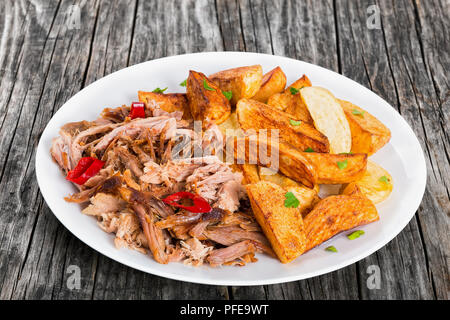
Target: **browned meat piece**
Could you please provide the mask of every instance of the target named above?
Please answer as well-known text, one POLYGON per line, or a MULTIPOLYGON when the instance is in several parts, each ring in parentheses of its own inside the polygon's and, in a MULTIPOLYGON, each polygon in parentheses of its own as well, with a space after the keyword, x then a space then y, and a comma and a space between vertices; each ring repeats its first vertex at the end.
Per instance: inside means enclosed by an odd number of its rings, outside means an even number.
POLYGON ((122 147, 117 147, 112 151, 118 155, 121 161, 126 168, 130 169, 131 172, 138 178, 143 175, 143 172, 138 158, 130 153, 126 148, 122 147))
POLYGON ((99 216, 104 213, 117 212, 122 210, 126 207, 126 202, 119 198, 113 195, 109 194, 102 193, 98 193, 90 199, 91 203, 88 207, 85 208, 82 212, 88 215, 99 216))
POLYGON ((156 225, 160 228, 164 229, 167 228, 171 228, 175 226, 182 225, 190 224, 196 222, 201 218, 202 214, 203 213, 193 213, 186 211, 181 211, 181 213, 168 216, 166 219, 157 222, 156 225))
POLYGON ((164 264, 168 264, 168 259, 167 255, 165 251, 164 240, 161 229, 157 228, 154 223, 153 218, 147 214, 145 207, 141 204, 136 203, 131 206, 138 216, 142 228, 147 239, 148 244, 153 256, 158 263, 164 264))
POLYGON ((71 167, 68 156, 68 149, 63 140, 61 137, 58 137, 53 139, 52 144, 50 151, 52 157, 57 163, 63 171, 67 174, 68 171, 70 171, 71 167))
POLYGON ((128 107, 124 105, 125 106, 118 107, 113 109, 111 108, 106 108, 102 111, 101 116, 101 118, 106 119, 114 123, 119 123, 123 122, 130 112, 130 107, 128 107))
POLYGON ((240 242, 226 248, 218 249, 212 251, 209 255, 207 259, 211 266, 216 267, 232 261, 244 255, 256 252, 256 248, 252 241, 248 240, 240 242))
POLYGON ((219 222, 222 220, 225 214, 225 211, 219 208, 213 208, 211 211, 202 215, 199 222, 189 231, 189 234, 193 237, 200 239, 204 237, 202 235, 208 225, 211 224, 219 222))

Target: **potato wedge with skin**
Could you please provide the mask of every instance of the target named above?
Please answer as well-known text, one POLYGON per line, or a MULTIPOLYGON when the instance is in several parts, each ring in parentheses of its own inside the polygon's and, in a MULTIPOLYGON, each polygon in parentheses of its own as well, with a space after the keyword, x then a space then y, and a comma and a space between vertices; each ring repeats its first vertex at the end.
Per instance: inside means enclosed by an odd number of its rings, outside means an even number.
POLYGON ((251 99, 264 103, 266 103, 270 96, 284 91, 286 84, 286 76, 279 66, 272 70, 267 73, 263 75, 262 80, 261 86, 257 93, 251 99))
POLYGON ((391 132, 386 126, 375 117, 368 112, 357 106, 347 101, 339 100, 340 105, 343 109, 349 123, 352 137, 352 144, 351 151, 355 153, 367 153, 368 155, 372 155, 388 143, 391 137, 391 132))
POLYGON ((243 180, 243 184, 251 184, 256 183, 260 181, 260 178, 258 173, 257 166, 253 164, 242 164, 241 166, 243 174, 244 179, 243 180))
POLYGON ((309 112, 300 96, 300 92, 291 92, 291 88, 296 88, 294 89, 299 90, 304 87, 310 87, 311 83, 309 79, 306 75, 304 75, 292 84, 282 93, 276 94, 272 96, 268 99, 267 104, 283 111, 291 115, 296 119, 303 121, 310 124, 313 124, 313 120, 309 112))
POLYGON ((314 127, 328 138, 330 145, 330 152, 335 154, 342 153, 347 153, 351 151, 352 141, 352 137, 349 124, 341 105, 331 92, 321 87, 306 87, 300 90, 300 92, 302 98, 314 122, 314 127))
POLYGON ((241 138, 235 138, 234 143, 235 159, 240 163, 253 164, 250 160, 255 160, 258 165, 274 169, 280 170, 283 174, 292 179, 300 182, 307 187, 312 189, 317 183, 317 174, 314 167, 302 153, 298 151, 289 144, 282 141, 273 143, 272 139, 268 139, 254 135, 241 138), (267 154, 262 154, 259 150, 265 150, 267 154))
POLYGON ((356 181, 346 185, 342 186, 342 194, 347 194, 351 192, 355 189, 356 185, 362 193, 370 200, 375 204, 379 203, 383 201, 388 198, 393 189, 393 181, 391 175, 387 171, 377 164, 369 160, 368 159, 367 169, 362 177, 356 181))
POLYGON ((260 88, 262 80, 262 69, 261 65, 254 65, 252 66, 247 66, 241 67, 220 71, 209 76, 209 79, 218 85, 222 91, 232 91, 232 96, 230 102, 233 107, 239 99, 253 97, 257 93, 260 88))
POLYGON ((367 154, 337 154, 315 153, 310 153, 306 152, 302 154, 310 163, 314 168, 317 175, 317 183, 322 184, 340 184, 353 182, 361 178, 365 173, 367 166, 367 154))
POLYGON ((319 185, 317 184, 312 188, 307 188, 300 183, 290 178, 279 172, 276 172, 269 168, 258 166, 258 172, 260 180, 271 182, 279 185, 283 187, 283 188, 298 187, 306 189, 306 190, 314 192, 317 195, 319 192, 319 185))
POLYGON ((207 78, 203 73, 197 72, 190 70, 186 88, 189 107, 194 120, 203 121, 203 127, 205 128, 212 122, 219 124, 225 121, 229 116, 231 112, 231 107, 229 101, 223 94, 218 86, 207 78))
POLYGON ((242 130, 240 130, 240 126, 238 121, 236 112, 232 112, 228 118, 225 121, 218 125, 219 128, 223 135, 230 136, 242 136, 242 130), (228 130, 228 135, 227 133, 228 130))
POLYGON ((318 152, 329 152, 329 145, 327 137, 326 137, 312 126, 302 121, 300 123, 292 122, 294 119, 288 114, 272 107, 254 100, 248 99, 240 99, 236 107, 236 111, 239 124, 243 130, 256 129, 272 129, 279 130, 279 137, 292 145, 302 151, 311 148, 318 152))
POLYGON ((350 229, 376 221, 380 218, 375 206, 372 202, 359 192, 355 192, 350 195, 344 195, 330 196, 322 200, 308 213, 304 219, 306 238, 306 251, 315 247, 339 233, 350 229))
POLYGON ((254 214, 264 233, 271 244, 273 249, 281 262, 286 263, 290 262, 299 256, 304 252, 306 243, 303 221, 299 208, 287 208, 284 204, 286 192, 283 188, 275 184, 266 181, 262 181, 255 184, 251 184, 246 186, 247 191, 254 214))
POLYGON ((167 112, 183 111, 183 119, 192 119, 188 102, 186 94, 180 93, 166 93, 168 94, 150 92, 138 91, 138 97, 140 102, 144 102, 148 108, 152 110, 156 108, 159 108, 167 112))

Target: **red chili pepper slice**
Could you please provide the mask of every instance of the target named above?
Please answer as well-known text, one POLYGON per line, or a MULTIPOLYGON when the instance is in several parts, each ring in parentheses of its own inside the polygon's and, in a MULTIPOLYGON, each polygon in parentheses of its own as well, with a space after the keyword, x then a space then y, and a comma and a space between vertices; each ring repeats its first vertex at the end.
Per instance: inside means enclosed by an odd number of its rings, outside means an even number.
POLYGON ((130 114, 129 115, 131 119, 140 118, 145 118, 145 104, 142 102, 133 102, 131 106, 130 114))
POLYGON ((79 161, 76 167, 72 170, 68 172, 66 179, 77 184, 82 185, 90 178, 96 175, 104 165, 106 163, 102 161, 93 157, 82 157, 79 161))
POLYGON ((203 198, 193 193, 187 192, 178 192, 169 196, 162 200, 164 202, 175 207, 181 208, 194 213, 203 213, 210 212, 211 208, 208 202, 203 198), (189 199, 193 200, 193 206, 185 206, 176 202, 183 199, 189 199))

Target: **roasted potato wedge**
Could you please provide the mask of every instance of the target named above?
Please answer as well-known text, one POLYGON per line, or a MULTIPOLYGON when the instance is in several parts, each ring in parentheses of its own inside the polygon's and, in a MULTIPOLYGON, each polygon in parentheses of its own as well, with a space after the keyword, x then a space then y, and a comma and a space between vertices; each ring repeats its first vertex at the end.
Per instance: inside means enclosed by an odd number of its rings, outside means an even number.
POLYGON ((339 100, 339 102, 344 111, 350 126, 352 141, 351 151, 355 153, 367 153, 368 155, 372 155, 380 149, 386 144, 387 144, 391 137, 391 133, 389 129, 375 117, 361 108, 347 101, 339 100))
POLYGON ((300 150, 304 150, 310 148, 319 152, 329 152, 329 145, 327 137, 326 137, 312 126, 302 121, 299 122, 288 114, 272 107, 254 100, 242 99, 238 103, 236 109, 237 116, 240 126, 243 130, 256 129, 272 129, 279 130, 279 137, 300 150))
POLYGON ((289 144, 280 140, 278 143, 273 144, 272 139, 268 139, 255 136, 247 136, 243 138, 236 138, 234 146, 235 156, 237 163, 244 163, 255 164, 251 161, 256 161, 258 165, 267 167, 273 169, 279 169, 283 174, 292 179, 300 182, 308 188, 313 188, 317 182, 317 174, 314 167, 302 153, 298 151, 289 144), (260 150, 266 150, 266 155, 260 152, 260 150), (254 145, 254 149, 249 147, 254 145))
POLYGON ((377 164, 369 160, 368 159, 367 165, 367 169, 362 177, 356 181, 343 186, 341 194, 346 194, 351 193, 353 189, 357 186, 364 195, 375 204, 379 203, 385 200, 389 196, 393 189, 393 181, 391 175, 387 171, 377 164))
POLYGON ((258 172, 260 180, 267 181, 277 184, 283 187, 283 188, 298 187, 309 190, 317 195, 319 192, 319 185, 317 184, 311 189, 304 186, 300 183, 282 174, 283 173, 276 172, 269 168, 258 166, 258 172))
POLYGON ((271 244, 274 251, 282 263, 287 263, 293 260, 299 256, 304 252, 306 241, 304 231, 303 220, 299 208, 291 208, 285 207, 284 202, 286 198, 286 190, 275 184, 265 181, 261 181, 255 184, 251 184, 246 186, 247 191, 254 214, 264 233, 271 244))
POLYGON ((242 164, 241 166, 243 174, 244 179, 243 180, 243 184, 249 184, 256 183, 260 181, 260 178, 258 172, 257 166, 253 164, 242 164))
POLYGON ((335 154, 342 153, 347 153, 351 151, 352 141, 352 137, 349 124, 342 107, 332 93, 323 88, 317 87, 305 87, 300 90, 301 96, 314 122, 314 127, 328 138, 330 145, 330 152, 335 154))
POLYGON ((299 90, 304 87, 308 87, 312 85, 309 79, 306 75, 304 75, 292 84, 282 93, 277 94, 273 95, 268 99, 267 104, 283 111, 289 114, 296 119, 313 125, 313 120, 309 112, 300 96, 299 90), (295 90, 290 89, 294 88, 295 90))
POLYGON ((356 190, 350 195, 344 195, 330 196, 322 200, 308 213, 304 219, 306 238, 306 250, 310 250, 328 239, 341 232, 366 224, 379 220, 379 216, 375 205, 360 192, 356 190))
POLYGON ((251 99, 264 103, 266 103, 270 96, 284 91, 286 84, 286 76, 279 66, 272 70, 267 73, 263 75, 260 89, 258 91, 251 99))
POLYGON ((232 112, 228 118, 225 121, 218 125, 218 126, 221 131, 223 135, 232 136, 240 136, 240 126, 238 121, 236 112, 232 112), (227 135, 227 131, 228 129, 228 133, 227 135))
POLYGON ((166 93, 168 94, 150 92, 138 91, 138 98, 140 102, 144 102, 148 108, 152 110, 156 108, 159 108, 167 112, 183 111, 183 119, 192 119, 192 117, 189 106, 186 94, 180 93, 166 93))
POLYGON ((237 101, 242 98, 251 98, 257 93, 260 88, 262 80, 262 69, 261 65, 254 65, 252 66, 247 66, 241 67, 220 71, 209 76, 210 79, 219 86, 222 91, 232 91, 232 96, 230 102, 232 106, 236 105, 237 101))
POLYGON ((231 105, 218 86, 207 78, 204 74, 190 70, 187 81, 187 96, 190 110, 194 120, 202 121, 204 128, 208 126, 210 122, 213 122, 219 124, 225 121, 229 116, 231 112, 231 105))
POLYGON ((317 183, 322 184, 340 184, 353 182, 363 177, 367 167, 367 154, 337 154, 315 153, 310 153, 306 152, 302 154, 310 163, 314 168, 317 175, 317 183))

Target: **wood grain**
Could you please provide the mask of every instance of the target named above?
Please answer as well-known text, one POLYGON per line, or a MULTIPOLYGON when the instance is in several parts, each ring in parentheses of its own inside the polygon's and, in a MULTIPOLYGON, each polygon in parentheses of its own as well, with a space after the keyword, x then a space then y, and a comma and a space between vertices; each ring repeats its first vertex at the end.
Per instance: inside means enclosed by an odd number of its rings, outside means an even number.
POLYGON ((448 218, 450 214, 450 170, 449 159, 450 93, 447 72, 450 68, 449 46, 449 2, 445 0, 313 1, 212 0, 162 1, 123 0, 119 1, 8 0, 0 2, 0 149, 0 282, 0 299, 293 299, 449 299, 449 253, 448 218), (306 280, 269 286, 239 287, 207 286, 170 280, 143 273, 124 266, 97 253, 78 240, 59 223, 50 211, 39 192, 34 171, 35 151, 40 134, 56 110, 83 87, 110 73, 130 65, 161 57, 192 52, 223 50, 259 52, 286 56, 317 64, 340 73, 366 86, 385 99, 398 110, 414 130, 425 152, 429 177, 424 199, 415 217, 397 237, 382 249, 357 263, 332 273, 306 280), (366 283, 368 277, 367 268, 372 265, 379 265, 382 276, 381 289, 369 290, 366 283), (368 6, 376 4, 381 12, 381 29, 367 28, 368 6), (70 275, 66 270, 71 264, 81 268, 81 289, 71 289, 66 285, 70 275), (67 11, 73 4, 81 9, 81 28, 69 28, 67 11))

